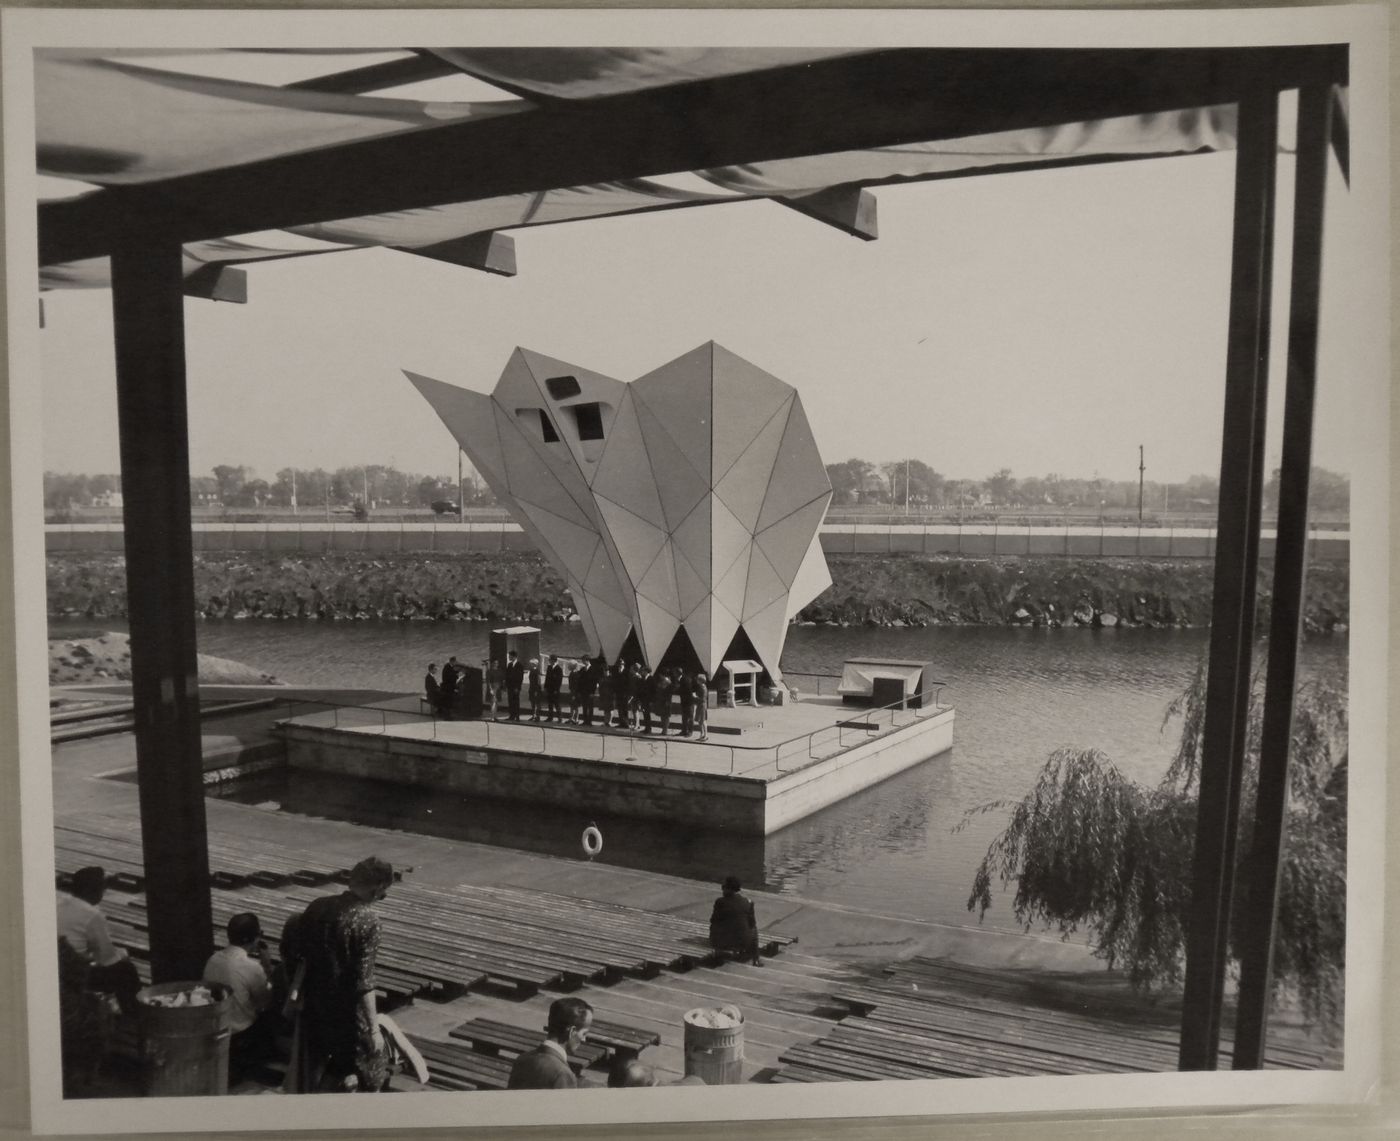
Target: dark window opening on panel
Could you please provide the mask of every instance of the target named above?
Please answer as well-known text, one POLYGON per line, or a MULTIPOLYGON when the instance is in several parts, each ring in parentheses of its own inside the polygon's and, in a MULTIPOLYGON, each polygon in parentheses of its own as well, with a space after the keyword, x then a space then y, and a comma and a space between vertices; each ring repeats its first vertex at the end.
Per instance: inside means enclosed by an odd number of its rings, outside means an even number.
POLYGON ((556 401, 575 397, 581 394, 581 388, 576 378, 572 376, 547 377, 545 384, 551 398, 556 401))
POLYGON ((573 414, 579 440, 584 441, 604 440, 604 435, 600 404, 596 402, 569 407, 569 411, 573 414))
POLYGON ((549 443, 555 443, 561 440, 552 422, 549 417, 543 410, 539 410, 540 425, 544 442, 549 443))

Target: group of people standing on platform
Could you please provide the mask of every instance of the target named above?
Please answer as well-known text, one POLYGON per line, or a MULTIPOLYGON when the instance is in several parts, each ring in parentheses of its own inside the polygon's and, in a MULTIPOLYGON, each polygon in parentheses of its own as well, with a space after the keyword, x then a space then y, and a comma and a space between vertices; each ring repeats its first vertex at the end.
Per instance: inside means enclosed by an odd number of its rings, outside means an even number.
MULTIPOLYGON (((620 658, 610 666, 603 655, 593 659, 565 660, 552 653, 543 663, 538 657, 523 663, 515 651, 510 651, 505 662, 487 662, 484 671, 483 715, 518 722, 522 720, 522 694, 528 703, 529 721, 594 726, 652 734, 654 720, 657 734, 670 735, 672 717, 679 713, 678 736, 706 738, 708 734, 709 681, 703 671, 672 667, 649 671, 642 663, 620 658)), ((450 717, 463 674, 455 657, 449 659, 438 678, 436 664, 430 664, 424 681, 426 699, 439 716, 450 717)))

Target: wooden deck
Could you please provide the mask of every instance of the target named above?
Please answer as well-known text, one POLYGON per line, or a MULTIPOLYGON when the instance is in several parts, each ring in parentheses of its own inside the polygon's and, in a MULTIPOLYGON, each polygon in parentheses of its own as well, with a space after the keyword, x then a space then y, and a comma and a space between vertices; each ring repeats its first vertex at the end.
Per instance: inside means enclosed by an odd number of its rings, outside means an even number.
MULTIPOLYGON (((745 1013, 745 1081, 797 1082, 1172 1071, 1176 1068, 1178 1011, 1170 1001, 1155 1007, 1123 992, 1108 972, 1057 976, 1043 971, 991 970, 943 960, 910 959, 878 972, 804 954, 789 936, 762 932, 763 965, 718 961, 708 946, 706 924, 666 913, 539 890, 462 884, 438 887, 401 881, 379 906, 384 934, 376 973, 382 999, 421 1048, 434 1076, 428 1088, 454 1091, 503 1088, 512 1056, 539 1040, 550 1001, 561 992, 575 993, 592 1004, 598 1029, 592 1048, 575 1059, 588 1084, 601 1084, 605 1066, 617 1055, 638 1054, 668 1081, 684 1073, 682 1015, 695 1007, 735 1004, 745 1013)), ((232 913, 254 911, 273 941, 287 920, 345 876, 345 870, 279 845, 275 852, 226 836, 211 838, 211 860, 221 875, 213 896, 216 943, 232 913)), ((140 851, 124 819, 91 816, 66 819, 56 831, 60 876, 90 862, 125 871, 104 905, 115 942, 128 948, 140 970, 149 970, 145 901, 139 890, 140 851)), ((1269 1064, 1274 1067, 1325 1068, 1339 1066, 1340 1057, 1297 1035, 1270 1035, 1269 1064)))

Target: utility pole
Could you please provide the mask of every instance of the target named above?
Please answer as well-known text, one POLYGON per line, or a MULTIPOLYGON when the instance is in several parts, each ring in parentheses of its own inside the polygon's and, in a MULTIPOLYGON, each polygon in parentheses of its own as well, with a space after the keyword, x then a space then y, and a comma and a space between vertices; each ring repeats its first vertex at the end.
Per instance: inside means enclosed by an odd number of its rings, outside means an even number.
POLYGON ((296 470, 294 467, 291 471, 291 486, 290 505, 295 516, 298 512, 298 507, 296 489, 296 470))
POLYGON ((363 483, 363 503, 366 514, 370 507, 368 473, 368 468, 366 464, 362 469, 363 483))
POLYGON ((464 522, 464 497, 463 466, 462 462, 463 454, 460 448, 457 451, 457 469, 458 513, 459 523, 464 522))
POLYGON ((910 510, 910 460, 906 457, 905 474, 906 485, 905 489, 906 493, 905 500, 905 514, 908 515, 910 510))
POLYGON ((1140 476, 1139 490, 1138 517, 1139 527, 1142 527, 1143 517, 1143 502, 1145 467, 1143 445, 1139 445, 1140 457, 1140 464, 1139 468, 1140 476))

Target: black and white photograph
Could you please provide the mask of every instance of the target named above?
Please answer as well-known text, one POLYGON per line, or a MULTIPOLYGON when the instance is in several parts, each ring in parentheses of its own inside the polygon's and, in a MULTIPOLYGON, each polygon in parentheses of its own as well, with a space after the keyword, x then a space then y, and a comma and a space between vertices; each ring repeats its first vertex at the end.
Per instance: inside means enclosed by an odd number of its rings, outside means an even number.
POLYGON ((344 1129, 743 1121, 1361 1104, 1380 1080, 1390 486, 1385 9, 1345 6, 1244 12, 4 10, 3 56, 12 558, 30 1112, 35 1133, 344 1129))

